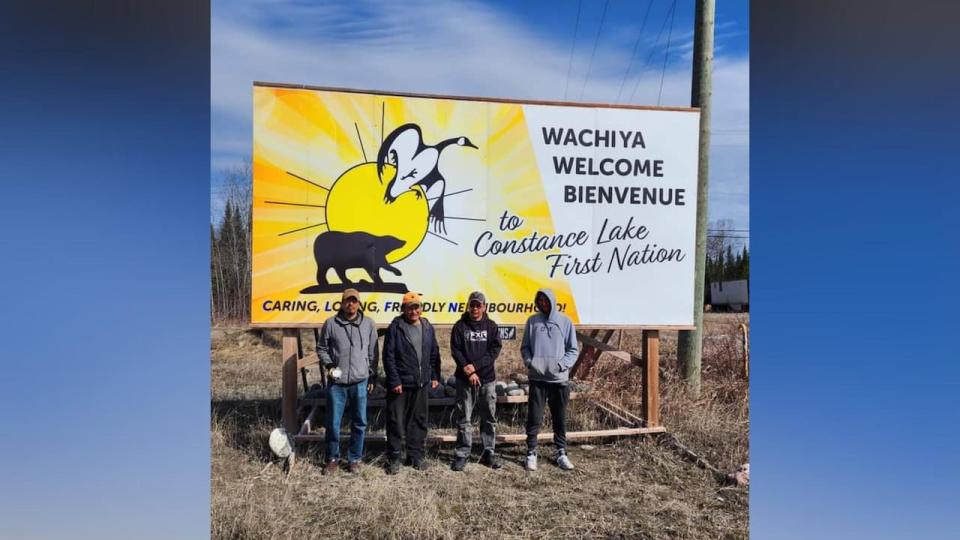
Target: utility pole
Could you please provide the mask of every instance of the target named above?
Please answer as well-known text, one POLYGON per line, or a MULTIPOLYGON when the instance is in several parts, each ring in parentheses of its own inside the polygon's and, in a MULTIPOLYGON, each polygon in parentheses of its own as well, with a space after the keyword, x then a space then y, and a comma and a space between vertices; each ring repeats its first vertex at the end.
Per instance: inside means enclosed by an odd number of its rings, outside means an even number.
POLYGON ((691 106, 700 108, 697 198, 695 271, 694 282, 694 318, 695 330, 679 331, 678 354, 679 369, 691 392, 698 397, 700 392, 703 325, 703 308, 708 206, 708 190, 713 47, 714 41, 715 0, 696 0, 692 79, 691 106))

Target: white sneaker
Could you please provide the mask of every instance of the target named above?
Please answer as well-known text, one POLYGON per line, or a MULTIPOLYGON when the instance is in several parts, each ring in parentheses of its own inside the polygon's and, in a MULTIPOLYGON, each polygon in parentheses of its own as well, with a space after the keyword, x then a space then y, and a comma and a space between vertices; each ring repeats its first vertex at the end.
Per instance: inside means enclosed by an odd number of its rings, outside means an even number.
POLYGON ((537 454, 529 454, 526 456, 525 469, 529 471, 537 471, 537 454))
POLYGON ((563 470, 573 470, 574 466, 570 460, 565 453, 557 455, 556 461, 557 465, 563 470))

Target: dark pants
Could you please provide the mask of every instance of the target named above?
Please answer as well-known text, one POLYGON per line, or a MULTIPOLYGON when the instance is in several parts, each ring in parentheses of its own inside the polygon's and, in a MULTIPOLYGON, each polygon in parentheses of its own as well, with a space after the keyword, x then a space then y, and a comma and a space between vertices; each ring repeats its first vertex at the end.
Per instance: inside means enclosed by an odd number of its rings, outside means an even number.
POLYGON ((423 456, 424 441, 428 430, 428 400, 429 386, 419 388, 413 387, 404 387, 400 395, 388 390, 386 401, 386 427, 388 447, 388 452, 391 459, 400 459, 403 439, 405 434, 406 440, 407 457, 413 460, 420 460, 423 456))
POLYGON ((561 383, 548 383, 540 381, 531 380, 529 384, 528 413, 526 428, 528 453, 534 451, 537 445, 537 439, 543 418, 544 405, 549 403, 553 427, 553 440, 558 452, 566 449, 566 434, 565 425, 566 409, 569 399, 569 385, 561 383))
POLYGON ((456 410, 458 426, 458 431, 455 455, 464 458, 469 457, 472 447, 472 411, 479 408, 481 438, 484 452, 494 452, 497 421, 496 414, 496 395, 495 382, 474 386, 465 381, 457 379, 456 410))

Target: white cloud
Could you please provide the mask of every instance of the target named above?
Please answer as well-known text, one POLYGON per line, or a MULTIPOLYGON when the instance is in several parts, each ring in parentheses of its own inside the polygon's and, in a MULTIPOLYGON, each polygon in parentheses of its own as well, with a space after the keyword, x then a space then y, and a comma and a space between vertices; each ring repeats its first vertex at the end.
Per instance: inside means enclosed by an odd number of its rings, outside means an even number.
MULTIPOLYGON (((592 48, 583 47, 575 52, 573 75, 567 80, 570 46, 553 38, 546 29, 527 26, 508 13, 471 1, 435 3, 422 0, 407 0, 403 5, 377 0, 363 0, 350 5, 245 2, 215 3, 212 11, 211 82, 213 172, 249 156, 251 146, 252 82, 261 81, 427 93, 533 99, 562 100, 565 86, 569 86, 568 99, 601 102, 616 101, 632 49, 628 46, 612 49, 600 45, 594 57, 589 80, 583 87, 592 48)), ((748 193, 748 163, 747 134, 749 103, 747 58, 724 58, 718 50, 714 66, 713 127, 716 131, 712 153, 712 189, 719 192, 748 193)), ((649 64, 642 46, 622 92, 621 103, 633 96, 632 103, 656 104, 661 91, 662 55, 655 54, 649 64)), ((689 105, 690 87, 689 65, 669 66, 663 76, 661 105, 689 105)), ((711 197, 711 218, 731 218, 739 226, 748 224, 746 198, 711 197)), ((689 56, 690 32, 675 37, 670 58, 689 56)))

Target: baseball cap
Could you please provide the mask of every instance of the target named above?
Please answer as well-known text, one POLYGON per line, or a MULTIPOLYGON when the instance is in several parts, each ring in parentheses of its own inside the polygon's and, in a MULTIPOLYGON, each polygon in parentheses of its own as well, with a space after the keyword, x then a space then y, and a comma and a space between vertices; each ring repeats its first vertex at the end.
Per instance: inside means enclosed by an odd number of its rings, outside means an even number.
POLYGON ((342 296, 342 301, 344 301, 351 297, 356 298, 359 302, 359 293, 356 289, 352 288, 347 288, 349 289, 344 290, 342 296))
POLYGON ((473 302, 476 301, 482 304, 486 304, 485 296, 482 292, 474 291, 470 293, 468 300, 468 305, 473 302))
POLYGON ((420 305, 422 295, 413 291, 405 293, 402 300, 402 306, 405 306, 409 304, 415 304, 420 305))

